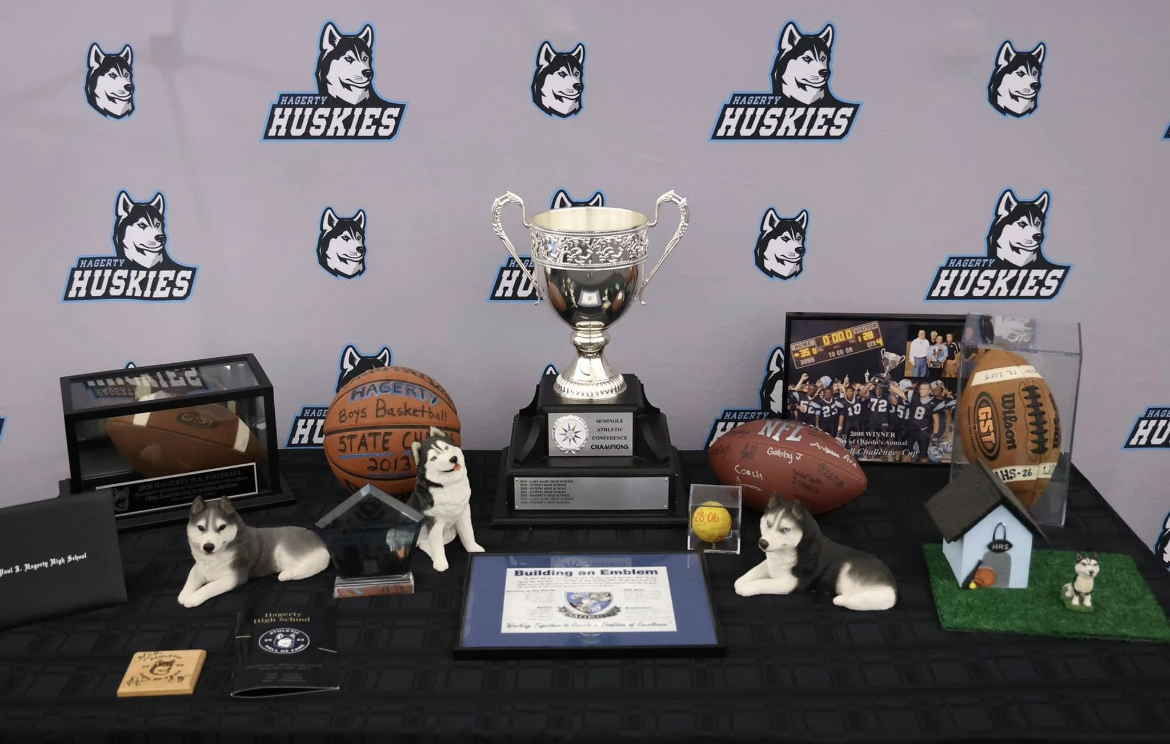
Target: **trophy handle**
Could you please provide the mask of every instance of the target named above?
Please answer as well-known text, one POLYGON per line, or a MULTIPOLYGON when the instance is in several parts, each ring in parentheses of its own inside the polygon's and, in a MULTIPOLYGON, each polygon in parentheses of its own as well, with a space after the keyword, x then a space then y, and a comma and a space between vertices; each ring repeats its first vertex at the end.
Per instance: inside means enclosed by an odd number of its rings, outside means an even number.
POLYGON ((511 192, 506 192, 505 194, 494 200, 492 207, 492 226, 495 233, 504 245, 521 270, 531 283, 537 296, 537 301, 533 304, 538 304, 543 299, 539 283, 521 259, 513 245, 503 229, 500 219, 503 207, 510 203, 516 203, 520 205, 522 214, 522 223, 525 228, 531 228, 531 223, 526 220, 524 201, 518 196, 511 192))
POLYGON ((688 228, 689 224, 689 209, 686 199, 678 195, 672 190, 661 196, 656 202, 654 220, 646 226, 651 229, 658 223, 660 206, 667 201, 673 202, 678 207, 680 214, 680 219, 678 227, 666 247, 662 256, 647 276, 639 289, 638 295, 641 304, 645 306, 644 295, 645 289, 660 267, 672 251, 688 228))

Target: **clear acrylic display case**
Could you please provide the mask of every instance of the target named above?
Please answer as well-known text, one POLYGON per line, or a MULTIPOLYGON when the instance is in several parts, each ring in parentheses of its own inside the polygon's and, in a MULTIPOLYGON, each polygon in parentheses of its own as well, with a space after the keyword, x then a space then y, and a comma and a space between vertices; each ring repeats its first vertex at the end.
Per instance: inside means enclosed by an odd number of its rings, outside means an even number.
MULTIPOLYGON (((1059 455, 1050 483, 1028 511, 1039 524, 1047 526, 1063 526, 1065 519, 1081 367, 1082 347, 1080 322, 1041 320, 1011 316, 970 314, 966 319, 961 343, 958 391, 954 427, 958 434, 974 424, 966 419, 962 402, 980 351, 994 348, 1005 349, 1021 356, 1042 376, 1050 389, 1059 417, 1057 421, 1059 455)), ((965 451, 961 436, 955 436, 950 479, 955 480, 964 469, 972 466, 971 454, 965 451)))
POLYGON ((725 553, 738 555, 740 551, 742 510, 742 487, 738 485, 729 486, 702 484, 692 484, 689 490, 687 549, 709 553, 725 553), (730 519, 729 529, 723 539, 713 542, 708 542, 696 534, 696 519, 721 532, 720 527, 723 516, 718 507, 725 509, 730 519), (696 512, 702 507, 715 507, 706 509, 696 517, 696 512))
POLYGON ((280 476, 273 388, 256 358, 250 354, 144 367, 137 367, 65 377, 60 379, 70 477, 59 482, 60 496, 106 489, 112 493, 118 529, 185 520, 193 499, 229 498, 238 510, 291 502, 294 497, 280 476))

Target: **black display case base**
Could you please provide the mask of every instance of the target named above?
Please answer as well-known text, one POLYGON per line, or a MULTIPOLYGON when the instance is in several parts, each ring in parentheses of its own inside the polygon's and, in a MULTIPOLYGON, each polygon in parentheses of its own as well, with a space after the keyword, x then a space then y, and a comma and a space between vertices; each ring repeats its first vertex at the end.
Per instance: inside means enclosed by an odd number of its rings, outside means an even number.
MULTIPOLYGON (((119 532, 127 531, 165 524, 173 524, 187 521, 190 508, 190 503, 162 507, 154 510, 115 514, 115 525, 119 532)), ((279 475, 279 490, 252 495, 235 497, 231 500, 233 507, 240 512, 244 512, 296 503, 295 495, 281 471, 279 475)), ((75 495, 70 491, 70 478, 59 480, 59 498, 68 498, 75 495)), ((90 493, 105 489, 93 489, 90 493)))
POLYGON ((519 468, 511 465, 510 447, 502 450, 491 521, 492 527, 619 527, 623 526, 675 528, 685 526, 688 521, 688 498, 689 484, 681 469, 681 464, 677 450, 672 448, 669 458, 669 465, 663 468, 664 474, 660 477, 672 477, 666 471, 673 471, 670 508, 663 510, 546 510, 514 509, 511 504, 512 498, 511 477, 527 475, 526 470, 531 470, 533 474, 548 475, 548 470, 540 468, 519 468))

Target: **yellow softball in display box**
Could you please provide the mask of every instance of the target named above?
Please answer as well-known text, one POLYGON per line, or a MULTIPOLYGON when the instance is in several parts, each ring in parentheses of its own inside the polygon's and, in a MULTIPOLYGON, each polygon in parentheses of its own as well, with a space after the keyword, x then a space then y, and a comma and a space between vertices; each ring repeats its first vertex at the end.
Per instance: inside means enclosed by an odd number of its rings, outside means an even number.
POLYGON ((730 512, 716 501, 707 501, 694 510, 691 520, 692 530, 699 539, 706 543, 717 543, 722 541, 730 535, 732 528, 732 520, 730 512))

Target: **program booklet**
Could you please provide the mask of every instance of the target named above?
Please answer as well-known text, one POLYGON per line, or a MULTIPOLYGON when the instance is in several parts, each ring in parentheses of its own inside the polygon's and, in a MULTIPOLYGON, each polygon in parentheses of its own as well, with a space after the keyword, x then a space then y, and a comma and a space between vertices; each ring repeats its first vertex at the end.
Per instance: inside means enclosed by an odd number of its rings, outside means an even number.
POLYGON ((264 611, 242 612, 237 615, 232 697, 273 697, 335 690, 339 689, 336 656, 335 609, 331 607, 308 613, 297 611, 264 611))

